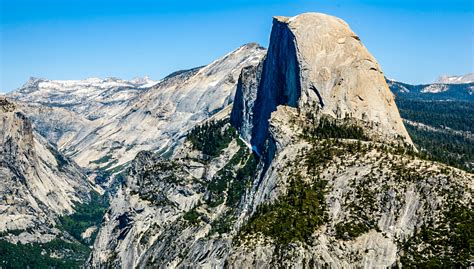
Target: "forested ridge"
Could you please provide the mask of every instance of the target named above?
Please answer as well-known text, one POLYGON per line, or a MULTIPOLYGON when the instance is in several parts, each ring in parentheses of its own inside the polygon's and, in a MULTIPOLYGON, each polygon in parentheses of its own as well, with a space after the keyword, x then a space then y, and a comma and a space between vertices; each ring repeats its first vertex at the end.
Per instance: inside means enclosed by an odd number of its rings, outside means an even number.
POLYGON ((405 125, 413 141, 422 152, 427 154, 429 158, 472 172, 474 167, 474 116, 474 103, 467 101, 416 100, 398 96, 396 102, 402 117, 405 121, 405 125))

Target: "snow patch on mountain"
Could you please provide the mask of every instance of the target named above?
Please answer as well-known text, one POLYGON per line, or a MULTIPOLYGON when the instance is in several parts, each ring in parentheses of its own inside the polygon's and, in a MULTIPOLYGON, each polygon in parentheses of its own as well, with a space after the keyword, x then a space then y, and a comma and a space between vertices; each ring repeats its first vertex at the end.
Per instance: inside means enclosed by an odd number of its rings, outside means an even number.
POLYGON ((8 95, 21 102, 34 122, 35 127, 82 167, 107 170, 119 168, 133 159, 142 150, 158 151, 162 154, 169 154, 187 131, 197 123, 218 112, 233 102, 235 90, 241 70, 245 67, 258 64, 265 55, 266 50, 254 42, 240 47, 206 66, 176 72, 159 81, 154 81, 147 78, 135 79, 128 81, 112 78, 105 79, 91 78, 85 80, 59 81, 32 78, 20 89, 8 95))
POLYGON ((473 83, 474 81, 474 73, 468 73, 468 74, 457 76, 453 76, 443 75, 441 76, 437 79, 436 83, 454 84, 473 83))
POLYGON ((439 93, 447 91, 450 88, 445 84, 432 84, 428 86, 421 90, 422 93, 439 93))

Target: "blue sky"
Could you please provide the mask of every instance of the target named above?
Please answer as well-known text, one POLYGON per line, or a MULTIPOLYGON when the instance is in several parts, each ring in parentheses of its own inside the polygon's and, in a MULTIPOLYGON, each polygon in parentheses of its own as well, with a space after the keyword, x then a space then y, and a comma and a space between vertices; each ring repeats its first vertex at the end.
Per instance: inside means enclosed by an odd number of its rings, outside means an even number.
POLYGON ((81 79, 89 77, 118 77, 126 79, 147 75, 154 79, 158 79, 174 71, 206 64, 245 43, 256 42, 267 47, 273 15, 291 16, 304 12, 323 12, 343 18, 360 37, 363 42, 377 59, 388 77, 411 83, 424 83, 434 81, 439 74, 462 74, 474 71, 474 5, 472 0, 429 1, 425 0, 367 0, 357 1, 335 0, 228 0, 224 1, 130 0, 0 0, 0 91, 6 92, 19 87, 31 76, 53 79, 81 79))

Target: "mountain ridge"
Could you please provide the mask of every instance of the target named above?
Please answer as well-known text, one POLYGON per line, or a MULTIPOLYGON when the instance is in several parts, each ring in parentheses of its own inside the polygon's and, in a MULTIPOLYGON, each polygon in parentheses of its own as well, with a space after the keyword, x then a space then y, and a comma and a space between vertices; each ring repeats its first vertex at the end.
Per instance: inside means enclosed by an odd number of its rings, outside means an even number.
POLYGON ((90 201, 89 192, 94 190, 93 185, 89 182, 78 167, 33 130, 32 124, 19 107, 7 99, 0 97, 0 115, 2 122, 2 128, 0 132, 0 150, 3 154, 0 158, 0 175, 2 179, 2 199, 0 203, 0 232, 15 230, 21 231, 17 235, 8 237, 12 241, 29 242, 37 240, 48 241, 60 232, 53 229, 51 235, 49 229, 58 224, 58 216, 73 214, 75 204, 90 201))
MULTIPOLYGON (((425 267, 435 264, 454 267, 469 267, 472 217, 473 174, 429 159, 416 139, 413 144, 399 114, 398 104, 404 105, 400 113, 422 115, 399 101, 406 97, 430 106, 432 97, 446 107, 447 96, 461 99, 463 95, 453 95, 450 88, 465 89, 464 84, 449 85, 447 90, 431 90, 386 79, 379 65, 347 23, 338 18, 320 13, 307 13, 292 17, 274 16, 269 50, 255 43, 244 45, 205 66, 173 72, 151 87, 140 88, 118 79, 101 80, 93 78, 81 83, 96 83, 95 87, 55 86, 69 83, 48 81, 45 88, 34 91, 44 80, 32 80, 24 89, 12 94, 15 104, 0 98, 0 115, 21 128, 3 128, 10 134, 14 130, 27 130, 13 137, 19 141, 36 139, 43 160, 39 165, 48 168, 49 180, 55 180, 63 174, 58 167, 63 159, 82 176, 80 180, 107 194, 111 201, 106 210, 94 202, 98 197, 92 193, 79 197, 73 205, 49 220, 57 226, 45 228, 39 232, 53 234, 65 242, 80 242, 93 247, 84 268, 146 268, 155 267, 178 268, 200 267, 207 268, 320 268, 350 268, 425 267)), ((9 137, 0 145, 7 154, 0 156, 0 174, 11 170, 3 164, 34 152, 28 145, 21 153, 9 137)), ((404 121, 411 132, 414 125, 425 129, 440 128, 432 118, 418 120, 412 116, 404 121)), ((10 230, 3 237, 13 242, 23 242, 28 231, 10 230)), ((7 196, 0 210, 13 205, 16 197, 7 196)), ((56 257, 58 253, 42 246, 47 256, 56 257)), ((13 173, 38 165, 20 165, 13 173)), ((132 84, 146 85, 147 80, 136 79, 132 84)), ((72 188, 59 186, 60 194, 72 188)), ((36 242, 39 237, 29 236, 29 242, 36 242)), ((453 129, 462 122, 449 122, 453 129)), ((28 175, 17 182, 36 178, 28 175)), ((454 130, 463 136, 466 130, 454 130)), ((16 188, 6 185, 6 192, 16 188)), ((59 194, 48 193, 47 199, 59 194)), ((80 185, 74 191, 81 193, 80 185)))
MULTIPOLYGON (((241 70, 234 105, 198 124, 188 132, 184 140, 167 159, 153 152, 141 152, 134 160, 107 213, 87 266, 139 267, 273 268, 279 266, 296 268, 325 267, 339 268, 412 266, 421 267, 434 262, 460 267, 469 263, 468 248, 462 238, 470 218, 462 213, 470 210, 469 202, 473 195, 472 174, 424 159, 407 143, 399 143, 391 131, 382 140, 371 132, 381 127, 345 113, 325 112, 321 103, 331 104, 332 96, 312 94, 301 89, 314 91, 309 86, 314 78, 306 77, 297 83, 297 71, 320 67, 316 65, 302 67, 285 24, 298 23, 298 19, 275 19, 270 47, 264 59, 241 70), (449 226, 447 239, 439 236, 449 226), (425 237, 424 233, 437 234, 435 239, 425 237), (314 98, 316 105, 303 102, 314 98), (253 145, 253 152, 242 140, 253 145), (267 119, 268 125, 260 126, 267 119)), ((362 68, 361 80, 368 72, 377 83, 375 89, 385 94, 389 91, 385 80, 376 63, 350 66, 356 70, 345 78, 358 78, 357 68, 362 68)), ((394 105, 390 110, 397 125, 402 123, 392 95, 376 101, 394 105)), ((317 16, 310 25, 332 23, 325 15, 304 15, 308 19, 317 16)), ((333 102, 342 106, 352 100, 342 95, 333 102)), ((322 55, 301 52, 309 63, 322 55)), ((356 47, 360 41, 351 34, 347 41, 356 47)), ((328 41, 328 47, 337 47, 339 37, 328 41)), ((341 58, 355 57, 347 50, 341 50, 341 58)), ((331 60, 331 53, 324 52, 320 61, 331 60)), ((318 90, 327 89, 326 95, 339 83, 327 88, 315 85, 318 90)), ((367 111, 378 104, 367 104, 367 111)), ((328 64, 329 76, 334 66, 328 64)))
POLYGON ((471 83, 474 82, 474 73, 468 73, 466 74, 457 76, 453 76, 443 75, 438 78, 435 83, 457 84, 467 83, 471 83))
POLYGON ((400 98, 407 98, 419 100, 434 101, 466 101, 470 102, 474 101, 474 83, 458 83, 454 84, 444 83, 420 84, 414 85, 386 78, 387 83, 395 95, 400 98))
POLYGON ((117 86, 115 80, 110 82, 111 86, 97 84, 95 92, 85 88, 70 86, 73 92, 89 92, 86 96, 70 96, 68 91, 50 92, 46 89, 44 94, 28 94, 28 87, 10 94, 9 97, 22 102, 24 107, 31 107, 31 117, 39 128, 41 133, 55 138, 55 142, 65 154, 73 159, 82 167, 92 170, 120 171, 121 167, 133 159, 140 150, 156 150, 165 153, 176 144, 191 125, 208 117, 231 102, 239 74, 241 69, 262 57, 264 49, 255 43, 244 45, 204 67, 181 71, 171 74, 150 88, 130 88, 121 84, 117 86), (58 98, 59 106, 47 98, 49 94, 64 94, 58 98), (78 115, 74 121, 64 109, 78 115), (49 108, 42 109, 36 105, 42 105, 49 108), (64 123, 64 119, 72 120, 64 123), (55 126, 62 126, 58 130, 55 126))

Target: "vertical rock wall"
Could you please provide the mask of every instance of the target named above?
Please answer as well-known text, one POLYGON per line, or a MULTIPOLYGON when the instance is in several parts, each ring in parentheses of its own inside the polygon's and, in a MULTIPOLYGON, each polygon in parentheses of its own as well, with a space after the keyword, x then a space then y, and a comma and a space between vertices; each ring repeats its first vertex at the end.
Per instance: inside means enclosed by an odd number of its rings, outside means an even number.
POLYGON ((243 138, 252 144, 257 151, 262 152, 268 135, 269 119, 272 112, 280 105, 295 107, 307 112, 316 113, 313 109, 315 104, 319 105, 322 112, 336 118, 352 118, 365 124, 368 132, 389 140, 397 140, 412 144, 411 140, 403 124, 397 108, 380 67, 374 58, 363 45, 358 37, 343 20, 328 15, 316 13, 305 13, 292 18, 274 17, 269 49, 260 69, 256 68, 244 70, 241 75, 232 115, 232 122, 239 130, 243 138))
POLYGON ((253 112, 253 126, 251 143, 258 151, 262 150, 265 141, 268 135, 268 121, 272 112, 275 111, 277 106, 282 104, 296 107, 299 99, 301 90, 299 75, 300 71, 296 53, 296 49, 294 41, 294 36, 286 25, 278 20, 274 18, 269 48, 264 63, 253 112))

